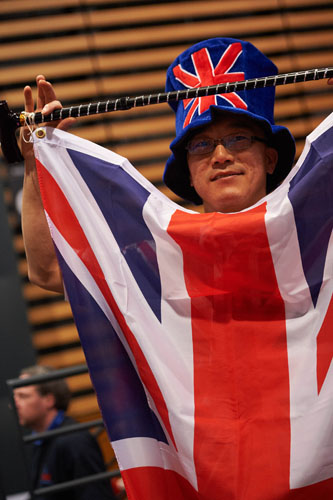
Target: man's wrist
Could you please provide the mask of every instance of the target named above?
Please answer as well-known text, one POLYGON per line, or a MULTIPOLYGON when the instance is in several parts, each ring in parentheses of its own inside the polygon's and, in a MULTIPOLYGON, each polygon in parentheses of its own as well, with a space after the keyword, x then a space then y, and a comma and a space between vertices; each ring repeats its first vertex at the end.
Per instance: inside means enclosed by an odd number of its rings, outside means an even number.
POLYGON ((24 159, 25 171, 28 172, 35 170, 36 163, 35 162, 35 156, 32 154, 28 154, 24 156, 24 159))

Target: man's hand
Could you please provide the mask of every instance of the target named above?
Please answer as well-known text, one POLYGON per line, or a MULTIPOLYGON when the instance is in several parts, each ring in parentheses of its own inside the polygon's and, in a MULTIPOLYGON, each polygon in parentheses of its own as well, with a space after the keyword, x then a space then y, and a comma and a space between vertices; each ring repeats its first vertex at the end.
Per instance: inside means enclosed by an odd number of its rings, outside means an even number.
MULTIPOLYGON (((30 138, 31 132, 28 127, 22 127, 20 133, 20 146, 25 162, 25 172, 23 188, 22 211, 22 230, 28 267, 28 276, 31 282, 43 288, 62 293, 63 289, 62 278, 53 243, 50 234, 39 190, 33 147, 30 138)), ((44 75, 38 75, 36 79, 37 85, 37 95, 36 110, 34 110, 34 102, 32 90, 28 85, 24 89, 25 111, 29 113, 37 111, 47 114, 62 107, 61 103, 57 99, 52 85, 46 81, 44 75)), ((66 130, 74 122, 76 118, 69 118, 49 123, 47 125, 66 130)))
MULTIPOLYGON (((25 111, 29 113, 34 112, 41 112, 46 115, 57 109, 62 109, 61 101, 57 100, 55 92, 51 83, 46 81, 44 75, 39 75, 36 77, 37 89, 37 95, 36 110, 33 97, 33 93, 30 86, 25 86, 24 91, 25 111)), ((22 127, 20 133, 20 147, 22 154, 26 161, 34 158, 32 143, 30 141, 30 132, 28 127, 22 127)), ((48 126, 55 127, 66 131, 75 121, 75 118, 68 118, 63 120, 48 123, 48 126)))

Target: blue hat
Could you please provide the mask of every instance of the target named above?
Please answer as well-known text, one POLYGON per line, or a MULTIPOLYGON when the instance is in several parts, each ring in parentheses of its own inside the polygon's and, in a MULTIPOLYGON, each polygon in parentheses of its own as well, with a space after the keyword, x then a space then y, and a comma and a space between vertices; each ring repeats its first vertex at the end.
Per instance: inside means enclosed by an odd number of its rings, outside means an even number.
MULTIPOLYGON (((185 147, 190 137, 196 129, 209 124, 214 121, 220 112, 229 112, 235 115, 250 117, 265 129, 270 141, 270 145, 278 151, 278 160, 274 173, 267 176, 267 187, 268 193, 276 188, 289 172, 293 164, 295 153, 295 143, 292 135, 286 127, 274 125, 274 109, 275 87, 266 87, 185 100, 169 103, 176 114, 176 137, 170 145, 172 153, 167 161, 164 176, 164 182, 172 191, 181 197, 199 205, 203 202, 190 183, 185 147)), ((228 38, 216 38, 203 41, 191 47, 178 56, 167 71, 166 92, 180 90, 268 76, 277 74, 277 68, 268 58, 249 42, 228 38)))

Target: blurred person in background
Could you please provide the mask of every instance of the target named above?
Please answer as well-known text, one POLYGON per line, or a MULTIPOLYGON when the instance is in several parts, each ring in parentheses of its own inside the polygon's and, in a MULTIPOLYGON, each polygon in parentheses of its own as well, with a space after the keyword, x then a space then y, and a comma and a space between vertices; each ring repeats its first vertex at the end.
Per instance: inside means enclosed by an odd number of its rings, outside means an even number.
MULTIPOLYGON (((33 489, 42 488, 106 471, 102 454, 96 439, 87 431, 77 431, 47 439, 41 439, 33 442, 31 456, 31 480, 33 489)), ((66 414, 71 397, 71 393, 65 380, 54 380, 15 389, 14 398, 20 424, 35 433, 53 430, 75 424, 74 420, 66 414)), ((112 490, 109 479, 100 480, 41 497, 41 499, 82 500, 112 500, 116 498, 112 490)), ((26 378, 50 373, 52 369, 42 366, 32 366, 22 370, 19 378, 26 378)))

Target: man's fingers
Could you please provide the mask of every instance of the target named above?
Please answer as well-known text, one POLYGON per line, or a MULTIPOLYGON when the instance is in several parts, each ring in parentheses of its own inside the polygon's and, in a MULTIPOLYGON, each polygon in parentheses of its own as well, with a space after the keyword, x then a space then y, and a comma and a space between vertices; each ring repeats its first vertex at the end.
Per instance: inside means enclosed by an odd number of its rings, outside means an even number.
POLYGON ((41 80, 46 80, 45 76, 41 74, 40 74, 36 76, 36 83, 39 84, 37 83, 41 80))
POLYGON ((37 87, 37 110, 41 110, 49 103, 53 103, 53 109, 46 112, 51 112, 52 110, 57 109, 62 107, 61 103, 57 100, 55 92, 51 83, 45 80, 44 75, 39 75, 36 77, 37 87))
POLYGON ((44 75, 39 75, 36 77, 37 91, 37 97, 36 110, 41 110, 42 108, 45 104, 45 98, 44 93, 43 86, 42 82, 45 82, 45 78, 44 75))
POLYGON ((59 107, 61 108, 62 106, 60 102, 57 99, 55 92, 51 83, 44 80, 40 80, 38 86, 41 102, 42 106, 40 107, 42 108, 47 104, 54 101, 57 101, 59 107))
POLYGON ((57 127, 57 128, 65 131, 69 129, 72 125, 73 126, 76 121, 76 119, 72 117, 70 117, 62 120, 57 127))
POLYGON ((34 110, 34 103, 33 98, 32 91, 31 87, 27 86, 26 86, 23 91, 25 104, 25 111, 28 112, 33 112, 34 110))
MULTIPOLYGON (((31 144, 29 143, 30 137, 30 131, 28 127, 20 127, 20 146, 23 156, 28 157, 32 150, 31 144)), ((34 112, 34 102, 32 90, 30 86, 26 86, 23 91, 25 110, 28 113, 34 112)))
POLYGON ((49 102, 43 106, 41 112, 45 115, 52 113, 54 110, 63 108, 62 107, 62 105, 59 100, 55 100, 51 102, 49 102))
MULTIPOLYGON (((44 115, 48 115, 57 109, 62 109, 61 101, 57 100, 55 92, 51 83, 45 80, 45 75, 39 75, 36 77, 37 89, 37 106, 35 111, 41 111, 44 115)), ((34 112, 34 102, 31 88, 28 86, 24 88, 25 110, 28 112, 34 112)), ((75 118, 70 118, 59 121, 49 122, 48 125, 64 130, 68 129, 76 122, 75 118)))

